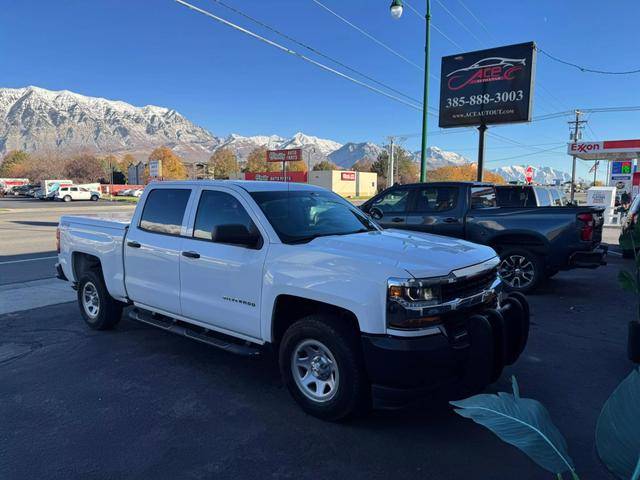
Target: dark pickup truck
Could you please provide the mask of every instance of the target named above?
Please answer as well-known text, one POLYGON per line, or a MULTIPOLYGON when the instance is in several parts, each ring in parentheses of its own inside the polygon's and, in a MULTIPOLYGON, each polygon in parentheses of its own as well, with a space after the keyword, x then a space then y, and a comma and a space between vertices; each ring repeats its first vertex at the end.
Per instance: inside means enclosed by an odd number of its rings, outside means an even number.
POLYGON ((531 291, 545 278, 549 278, 561 270, 576 268, 596 268, 605 263, 607 249, 601 245, 603 221, 603 209, 592 207, 560 206, 546 207, 497 207, 495 188, 492 184, 469 182, 436 182, 392 186, 361 205, 361 209, 373 217, 383 227, 418 231, 456 237, 493 247, 499 254, 502 260, 499 269, 502 279, 511 290, 526 292, 531 291))

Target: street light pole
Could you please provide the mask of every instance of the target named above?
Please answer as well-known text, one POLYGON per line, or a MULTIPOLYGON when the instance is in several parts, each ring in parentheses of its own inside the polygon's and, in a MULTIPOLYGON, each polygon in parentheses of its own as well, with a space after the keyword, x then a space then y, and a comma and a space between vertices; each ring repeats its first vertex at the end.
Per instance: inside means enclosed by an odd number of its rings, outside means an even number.
MULTIPOLYGON (((427 165, 427 135, 428 113, 428 98, 429 76, 430 39, 431 4, 431 0, 426 0, 426 17, 425 59, 424 76, 423 107, 422 130, 421 153, 420 178, 420 182, 425 182, 427 177, 426 173, 427 165)), ((390 7, 391 13, 394 18, 399 19, 402 15, 403 9, 402 0, 393 0, 390 7)))

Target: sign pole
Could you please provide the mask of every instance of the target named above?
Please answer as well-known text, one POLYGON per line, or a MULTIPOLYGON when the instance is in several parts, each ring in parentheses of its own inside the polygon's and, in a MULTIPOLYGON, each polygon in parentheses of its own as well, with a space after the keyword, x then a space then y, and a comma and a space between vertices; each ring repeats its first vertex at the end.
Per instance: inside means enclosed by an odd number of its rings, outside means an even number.
POLYGON ((282 164, 282 168, 283 182, 286 182, 286 161, 283 160, 282 164))
POLYGON ((477 177, 477 182, 483 182, 484 158, 484 149, 485 133, 488 127, 484 124, 482 124, 478 127, 479 135, 478 154, 477 177))

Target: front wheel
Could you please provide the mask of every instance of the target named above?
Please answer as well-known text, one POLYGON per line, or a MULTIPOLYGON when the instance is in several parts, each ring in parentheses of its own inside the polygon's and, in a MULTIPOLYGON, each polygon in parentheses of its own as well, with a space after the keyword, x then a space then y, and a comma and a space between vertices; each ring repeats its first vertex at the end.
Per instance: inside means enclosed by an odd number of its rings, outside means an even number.
POLYGON ((99 199, 100 198, 96 195, 92 195, 91 197, 91 201, 96 201, 96 203, 99 199))
POLYGON ((501 278, 508 290, 525 293, 533 290, 537 287, 544 275, 544 270, 541 261, 537 255, 528 250, 517 248, 509 248, 500 253, 501 262, 497 270, 501 278))
POLYGON ((65 197, 64 195, 63 201, 66 202, 71 202, 72 200, 71 196, 67 195, 65 197))
POLYGON ((358 341, 357 333, 345 322, 348 320, 322 315, 311 315, 296 322, 287 329, 280 344, 279 355, 280 370, 283 381, 298 404, 308 413, 324 420, 335 421, 344 419, 368 408, 369 404, 370 386, 365 372, 360 345, 358 341))

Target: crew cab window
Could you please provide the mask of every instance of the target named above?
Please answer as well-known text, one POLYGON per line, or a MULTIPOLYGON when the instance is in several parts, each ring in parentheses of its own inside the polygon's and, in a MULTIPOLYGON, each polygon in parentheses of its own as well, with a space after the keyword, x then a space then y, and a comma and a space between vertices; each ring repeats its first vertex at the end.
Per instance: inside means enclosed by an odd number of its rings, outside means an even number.
POLYGON ((398 213, 406 211, 409 192, 408 189, 392 190, 377 199, 370 205, 369 209, 377 208, 384 213, 398 213))
POLYGON ((496 207, 496 196, 495 191, 493 187, 471 187, 471 208, 474 209, 487 208, 496 207))
POLYGON ((457 205, 458 188, 454 187, 427 187, 419 189, 415 203, 414 211, 423 212, 441 212, 453 209, 457 205))
POLYGON ((222 225, 243 225, 250 231, 255 231, 256 228, 248 213, 237 199, 228 193, 210 190, 204 190, 201 195, 196 215, 194 227, 193 237, 207 240, 211 240, 214 227, 222 225))
POLYGON ((532 188, 524 186, 499 186, 495 188, 496 193, 497 205, 501 207, 536 207, 537 203, 532 188))
POLYGON ((155 189, 150 191, 145 203, 139 227, 143 230, 155 233, 159 233, 173 235, 180 235, 183 220, 188 200, 191 193, 190 189, 155 189))

